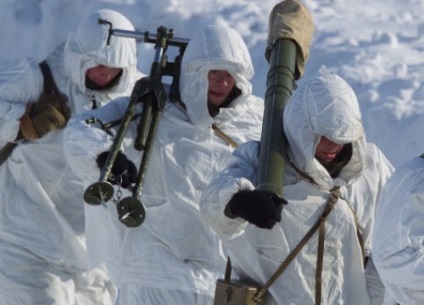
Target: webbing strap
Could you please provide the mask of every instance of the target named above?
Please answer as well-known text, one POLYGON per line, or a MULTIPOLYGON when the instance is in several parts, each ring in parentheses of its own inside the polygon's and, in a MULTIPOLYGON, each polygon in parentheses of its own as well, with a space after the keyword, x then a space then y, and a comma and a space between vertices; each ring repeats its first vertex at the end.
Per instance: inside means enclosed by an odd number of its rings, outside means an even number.
POLYGON ((359 244, 361 248, 362 253, 364 260, 364 266, 365 266, 367 261, 367 257, 365 257, 365 251, 364 240, 362 235, 360 232, 359 228, 359 224, 358 219, 354 210, 352 206, 348 202, 348 207, 349 207, 353 214, 355 224, 357 233, 357 237, 359 244))
POLYGON ((320 305, 321 303, 322 291, 322 280, 323 258, 324 254, 325 232, 325 221, 321 221, 319 226, 318 245, 317 262, 316 266, 315 285, 315 303, 316 305, 320 305))
MULTIPOLYGON (((326 207, 320 217, 314 225, 305 235, 303 238, 283 262, 277 270, 265 284, 261 288, 255 296, 254 298, 257 300, 261 300, 263 296, 269 288, 275 281, 283 272, 293 260, 300 251, 313 235, 326 221, 327 217, 333 208, 338 199, 340 195, 339 186, 332 188, 326 207)), ((321 244, 322 242, 321 250, 318 250, 318 256, 317 261, 321 260, 320 261, 320 267, 317 263, 316 282, 316 304, 319 305, 321 302, 321 284, 322 264, 322 260, 324 251, 324 238, 325 232, 321 233, 318 240, 322 239, 321 244), (321 259, 319 258, 321 255, 321 259)), ((322 227, 323 229, 326 227, 322 227)))
POLYGON ((18 144, 13 142, 9 142, 5 144, 0 151, 0 166, 4 163, 11 154, 16 146, 18 144))
POLYGON ((43 88, 43 93, 48 94, 57 95, 61 94, 60 93, 56 85, 54 80, 50 69, 46 61, 47 60, 43 60, 39 65, 43 74, 44 81, 43 88))
POLYGON ((212 129, 215 131, 216 135, 222 139, 230 145, 231 147, 236 148, 237 148, 238 144, 231 138, 220 129, 214 124, 212 124, 212 129))
POLYGON ((322 287, 322 278, 323 260, 324 254, 325 232, 325 223, 328 215, 333 208, 339 197, 340 196, 339 187, 335 187, 332 191, 325 210, 320 219, 318 242, 317 264, 316 271, 316 278, 315 301, 316 305, 321 305, 322 287))

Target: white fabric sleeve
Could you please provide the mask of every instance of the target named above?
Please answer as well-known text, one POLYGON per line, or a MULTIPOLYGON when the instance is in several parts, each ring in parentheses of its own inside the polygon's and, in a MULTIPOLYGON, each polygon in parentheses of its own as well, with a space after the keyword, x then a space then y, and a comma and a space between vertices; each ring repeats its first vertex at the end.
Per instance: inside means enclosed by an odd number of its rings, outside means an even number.
POLYGON ((107 123, 121 118, 128 102, 128 98, 122 98, 111 102, 105 106, 98 109, 84 112, 74 116, 69 121, 64 131, 63 146, 64 154, 67 160, 75 174, 82 178, 85 184, 98 181, 99 177, 100 171, 96 163, 96 159, 99 154, 110 149, 113 142, 113 137, 100 128, 99 122, 91 124, 85 121, 94 117, 104 123, 107 123))
POLYGON ((360 221, 360 230, 364 240, 364 244, 365 256, 371 256, 372 240, 372 235, 377 204, 387 180, 392 174, 394 172, 394 168, 390 162, 375 144, 369 143, 367 145, 366 153, 368 157, 367 160, 364 180, 367 181, 366 185, 361 190, 365 196, 364 206, 360 219, 365 221, 360 221))
POLYGON ((239 217, 232 219, 224 215, 224 211, 226 206, 234 194, 241 190, 253 190, 255 187, 253 183, 256 178, 256 161, 258 143, 253 141, 241 145, 233 154, 232 159, 226 170, 219 174, 209 185, 204 191, 200 200, 200 211, 203 218, 221 238, 225 240, 232 239, 242 234, 247 224, 245 220, 239 217))
POLYGON ((372 254, 377 270, 390 293, 399 300, 408 299, 408 304, 424 304, 424 247, 423 243, 424 229, 423 221, 424 217, 423 201, 424 195, 424 158, 415 158, 398 169, 388 181, 385 187, 377 209, 372 254))
POLYGON ((31 59, 27 59, 20 62, 20 64, 10 70, 7 71, 0 74, 0 144, 14 141, 18 133, 20 125, 20 117, 24 114, 25 110, 26 104, 37 101, 43 89, 43 77, 38 62, 31 59))
MULTIPOLYGON (((403 236, 403 240, 395 241, 401 245, 402 250, 380 262, 381 266, 380 272, 383 273, 385 278, 390 280, 390 282, 398 286, 413 290, 424 292, 424 247, 423 243, 424 229, 423 221, 424 217, 423 202, 424 191, 418 192, 412 191, 408 196, 406 205, 401 217, 402 223, 399 229, 405 232, 399 236, 403 236)), ((393 229, 397 229, 394 223, 393 229)))

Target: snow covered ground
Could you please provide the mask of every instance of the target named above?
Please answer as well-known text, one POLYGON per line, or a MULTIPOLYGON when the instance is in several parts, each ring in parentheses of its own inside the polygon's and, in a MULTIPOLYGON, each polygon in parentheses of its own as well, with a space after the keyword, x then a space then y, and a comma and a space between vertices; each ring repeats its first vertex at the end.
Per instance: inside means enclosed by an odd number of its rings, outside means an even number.
MULTIPOLYGON (((315 75, 322 64, 343 77, 352 85, 359 98, 368 140, 377 144, 396 167, 410 158, 424 152, 424 141, 420 135, 424 125, 424 89, 422 81, 424 77, 424 0, 304 0, 305 5, 309 8, 315 21, 316 29, 310 59, 307 65, 306 73, 301 82, 315 75)), ((7 69, 24 57, 31 56, 40 60, 55 46, 67 36, 88 13, 100 8, 111 8, 119 11, 128 17, 139 31, 156 32, 157 27, 162 25, 175 30, 175 36, 189 38, 198 27, 211 24, 222 24, 231 26, 241 33, 251 52, 256 72, 253 82, 255 95, 264 96, 268 65, 264 58, 264 51, 267 36, 269 12, 278 1, 271 0, 84 0, 0 0, 0 71, 7 69)), ((151 45, 139 44, 139 66, 148 74, 153 56, 151 45)))

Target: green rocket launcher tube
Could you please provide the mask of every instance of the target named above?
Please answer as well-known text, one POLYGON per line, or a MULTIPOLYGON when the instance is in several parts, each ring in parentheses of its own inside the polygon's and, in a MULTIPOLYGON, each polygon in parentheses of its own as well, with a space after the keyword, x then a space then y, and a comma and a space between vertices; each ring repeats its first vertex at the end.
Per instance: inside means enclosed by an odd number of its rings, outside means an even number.
POLYGON ((269 62, 269 69, 267 77, 264 114, 259 157, 257 189, 271 191, 282 197, 283 193, 284 172, 285 166, 285 157, 288 145, 284 135, 283 126, 283 112, 295 88, 295 81, 303 75, 305 64, 309 56, 309 51, 314 29, 312 18, 306 7, 298 0, 285 0, 275 5, 270 15, 269 22, 268 45, 265 55, 269 62))
POLYGON ((283 176, 285 164, 284 154, 285 154, 287 143, 284 137, 282 119, 284 108, 292 94, 294 83, 294 77, 296 53, 296 46, 294 42, 288 39, 279 39, 270 52, 270 66, 267 79, 267 88, 265 98, 265 104, 259 157, 258 180, 257 189, 272 191, 282 197, 283 176))

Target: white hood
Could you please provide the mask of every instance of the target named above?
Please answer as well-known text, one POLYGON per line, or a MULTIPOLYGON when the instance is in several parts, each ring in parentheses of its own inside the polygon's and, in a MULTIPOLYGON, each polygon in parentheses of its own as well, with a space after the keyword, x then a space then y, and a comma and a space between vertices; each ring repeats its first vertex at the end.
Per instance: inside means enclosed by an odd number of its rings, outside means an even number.
POLYGON ((218 26, 210 26, 204 28, 196 33, 190 40, 183 57, 181 68, 180 88, 181 98, 186 107, 188 115, 193 123, 198 126, 206 126, 210 125, 214 122, 208 112, 207 101, 208 80, 207 75, 210 70, 226 70, 236 79, 236 85, 241 91, 244 97, 251 94, 251 84, 249 81, 253 75, 254 71, 250 56, 247 47, 242 38, 236 31, 230 28, 218 26))
POLYGON ((365 152, 365 136, 361 119, 361 114, 356 96, 351 87, 342 79, 338 76, 331 73, 323 66, 320 70, 321 75, 310 81, 292 96, 285 109, 283 117, 284 130, 289 143, 288 156, 297 168, 314 179, 316 183, 325 189, 331 189, 333 184, 342 185, 352 182, 350 180, 358 177, 364 167, 365 152), (338 178, 333 180, 327 171, 314 157, 317 145, 321 135, 339 144, 352 143, 353 152, 351 160, 342 170, 338 178))
POLYGON ((115 92, 122 92, 126 89, 130 82, 129 77, 135 73, 137 61, 136 54, 136 40, 123 37, 111 36, 108 43, 110 25, 103 24, 99 24, 99 19, 105 19, 112 24, 112 28, 121 30, 134 31, 134 27, 128 19, 116 11, 103 9, 95 12, 88 16, 78 27, 75 32, 71 34, 66 42, 64 49, 64 66, 66 73, 70 77, 72 82, 77 85, 81 92, 86 92, 85 81, 85 74, 88 69, 98 65, 121 68, 124 70, 117 88, 109 89, 115 92))

